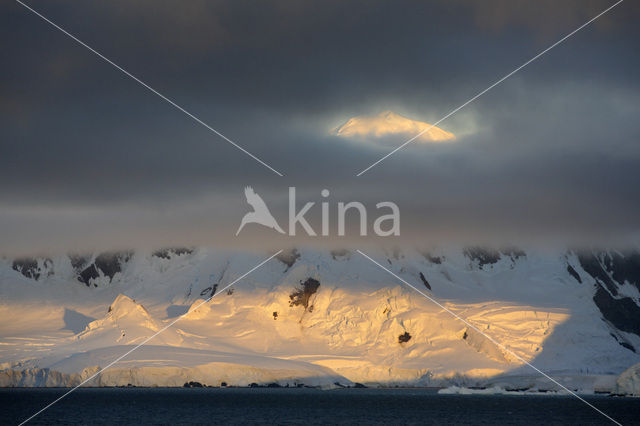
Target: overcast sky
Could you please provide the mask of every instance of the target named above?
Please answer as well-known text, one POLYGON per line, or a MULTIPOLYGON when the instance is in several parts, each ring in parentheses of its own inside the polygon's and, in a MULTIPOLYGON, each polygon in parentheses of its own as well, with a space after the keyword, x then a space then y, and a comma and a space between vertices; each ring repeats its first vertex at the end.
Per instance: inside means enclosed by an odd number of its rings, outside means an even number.
MULTIPOLYGON (((391 150, 374 143, 357 143, 331 135, 331 130, 351 117, 389 110, 431 124, 613 3, 609 1, 316 1, 215 1, 32 1, 28 4, 285 175, 277 176, 15 2, 3 2, 0 11, 0 253, 196 244, 283 246, 309 243, 250 226, 237 238, 233 237, 242 217, 249 209, 242 189, 249 184, 263 197, 283 227, 287 222, 287 187, 296 186, 301 200, 321 202, 320 189, 328 188, 335 219, 335 202, 359 200, 368 205, 372 223, 377 214, 373 205, 380 201, 396 201, 401 211, 401 235, 392 244, 504 241, 520 244, 542 240, 601 244, 638 239, 640 228, 640 4, 628 0, 438 126, 458 136, 451 144, 411 144, 358 178, 354 175, 391 150)), ((331 237, 314 241, 333 245, 362 243, 356 236, 341 242, 331 237)), ((407 140, 398 136, 395 147, 407 140)))

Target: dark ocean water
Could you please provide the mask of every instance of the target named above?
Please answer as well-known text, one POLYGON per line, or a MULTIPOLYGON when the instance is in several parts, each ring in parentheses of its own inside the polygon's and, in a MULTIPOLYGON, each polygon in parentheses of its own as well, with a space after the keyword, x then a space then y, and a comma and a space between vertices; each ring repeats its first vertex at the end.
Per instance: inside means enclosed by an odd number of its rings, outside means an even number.
MULTIPOLYGON (((142 388, 89 388, 77 390, 33 420, 31 424, 252 424, 260 423, 277 424, 456 424, 559 424, 610 424, 606 419, 583 403, 570 396, 530 396, 438 395, 434 390, 398 389, 347 389, 324 391, 312 389, 216 388, 159 388, 154 389, 142 388)), ((0 423, 5 424, 18 424, 65 392, 63 389, 0 389, 0 423)), ((599 396, 585 396, 587 400, 623 424, 640 424, 640 399, 599 396)))

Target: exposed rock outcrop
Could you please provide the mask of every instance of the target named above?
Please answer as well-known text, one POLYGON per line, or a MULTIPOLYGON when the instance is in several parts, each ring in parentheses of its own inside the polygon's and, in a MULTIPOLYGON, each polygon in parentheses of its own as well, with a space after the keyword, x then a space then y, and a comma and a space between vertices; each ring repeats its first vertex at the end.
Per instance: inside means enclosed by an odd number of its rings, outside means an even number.
POLYGON ((42 277, 49 276, 54 273, 52 260, 48 258, 40 258, 26 257, 24 258, 15 259, 12 263, 12 269, 20 273, 26 277, 37 281, 42 277))

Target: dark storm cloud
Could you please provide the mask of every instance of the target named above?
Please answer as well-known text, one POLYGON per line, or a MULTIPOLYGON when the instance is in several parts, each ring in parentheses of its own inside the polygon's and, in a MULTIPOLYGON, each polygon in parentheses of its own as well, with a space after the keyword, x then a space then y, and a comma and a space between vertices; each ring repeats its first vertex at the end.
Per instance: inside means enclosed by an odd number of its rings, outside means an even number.
POLYGON ((14 2, 1 8, 0 124, 4 130, 0 147, 0 225, 3 251, 72 246, 110 246, 180 242, 215 243, 231 237, 245 208, 241 188, 250 184, 272 201, 284 221, 286 188, 295 184, 308 200, 317 200, 321 188, 331 188, 333 200, 396 201, 402 209, 403 233, 416 239, 480 239, 494 236, 524 240, 543 235, 590 239, 617 238, 637 233, 640 227, 640 144, 638 66, 638 6, 626 2, 441 125, 459 136, 455 144, 409 146, 358 179, 354 175, 386 152, 331 137, 328 131, 350 117, 390 109, 422 121, 433 122, 612 3, 604 1, 547 2, 519 1, 465 2, 203 2, 151 1, 77 2, 31 2, 29 4, 286 175, 281 179, 14 2))

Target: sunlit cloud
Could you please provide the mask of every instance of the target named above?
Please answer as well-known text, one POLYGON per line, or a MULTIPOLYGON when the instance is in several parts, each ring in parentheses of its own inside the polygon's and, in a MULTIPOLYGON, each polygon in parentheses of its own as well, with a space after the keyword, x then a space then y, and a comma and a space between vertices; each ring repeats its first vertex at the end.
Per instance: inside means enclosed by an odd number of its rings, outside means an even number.
POLYGON ((388 138, 395 137, 399 139, 408 139, 420 134, 416 141, 421 142, 449 142, 453 141, 457 138, 453 133, 449 132, 425 122, 411 119, 388 110, 372 116, 358 116, 350 118, 346 123, 332 130, 333 134, 340 137, 357 140, 365 140, 380 141, 388 138))

